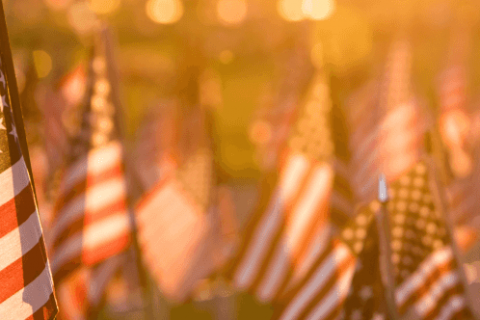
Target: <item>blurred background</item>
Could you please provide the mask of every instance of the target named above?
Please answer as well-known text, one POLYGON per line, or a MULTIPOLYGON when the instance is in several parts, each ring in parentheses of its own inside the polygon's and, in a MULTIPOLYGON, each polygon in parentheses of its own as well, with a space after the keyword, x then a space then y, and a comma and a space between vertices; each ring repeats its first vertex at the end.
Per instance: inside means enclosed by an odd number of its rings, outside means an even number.
MULTIPOLYGON (((439 115, 441 106, 438 89, 441 74, 452 46, 465 46, 465 96, 468 106, 468 118, 474 122, 480 108, 480 60, 475 58, 480 49, 480 2, 471 0, 148 0, 4 0, 17 77, 34 173, 45 226, 49 224, 53 195, 49 194, 54 179, 48 168, 61 166, 61 156, 52 157, 47 148, 66 149, 69 142, 61 136, 75 134, 78 126, 78 107, 82 101, 92 34, 100 23, 107 23, 113 31, 121 101, 125 113, 127 152, 139 155, 148 153, 142 143, 155 132, 149 130, 148 120, 156 118, 167 119, 160 127, 168 131, 168 113, 187 96, 183 91, 192 76, 198 83, 198 94, 201 103, 212 110, 216 160, 220 171, 220 180, 232 187, 234 202, 241 229, 255 204, 257 182, 264 173, 272 168, 275 161, 268 157, 269 151, 282 141, 282 125, 288 124, 294 109, 301 99, 315 68, 325 68, 328 72, 333 105, 345 105, 355 91, 380 72, 392 39, 400 32, 406 35, 412 46, 413 68, 411 77, 413 90, 432 114, 439 115), (66 133, 58 133, 53 115, 60 119, 66 133)), ((222 284, 212 293, 212 284, 188 304, 177 306, 168 304, 152 283, 151 291, 156 319, 268 319, 273 306, 257 304, 248 294, 235 294, 222 284)), ((99 319, 142 319, 142 302, 128 301, 133 307, 122 310, 122 300, 116 301, 115 289, 111 289, 110 298, 114 307, 105 305, 99 315, 99 319)), ((480 258, 476 237, 465 251, 465 259, 472 263, 468 268, 471 279, 479 279, 480 258)), ((461 126, 467 119, 462 116, 455 121, 461 126)), ((141 299, 131 291, 130 300, 141 299)), ((457 167, 462 171, 462 159, 457 167)))

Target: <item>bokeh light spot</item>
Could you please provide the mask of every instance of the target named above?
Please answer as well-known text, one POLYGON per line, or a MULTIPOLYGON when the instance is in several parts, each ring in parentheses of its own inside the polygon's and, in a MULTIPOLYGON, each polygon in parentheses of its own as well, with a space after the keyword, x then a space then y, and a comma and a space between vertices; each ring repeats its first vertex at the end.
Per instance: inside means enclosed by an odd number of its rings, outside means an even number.
POLYGON ((36 71, 39 78, 43 78, 47 76, 50 72, 52 68, 52 60, 49 54, 46 52, 42 50, 36 50, 31 54, 33 54, 33 58, 36 71))
POLYGON ((219 21, 223 23, 228 25, 232 25, 239 24, 244 21, 247 13, 247 5, 245 0, 219 0, 217 3, 217 14, 219 21))
POLYGON ((179 0, 149 0, 146 4, 146 11, 147 15, 150 19, 156 23, 163 24, 171 24, 176 22, 180 20, 183 15, 184 8, 182 2, 179 0))
POLYGON ((286 20, 289 21, 299 21, 305 18, 305 16, 302 10, 302 2, 298 0, 279 0, 277 3, 277 10, 281 17, 286 20))
POLYGON ((331 16, 334 11, 335 7, 334 0, 304 0, 302 7, 302 11, 305 16, 313 20, 323 20, 331 16))

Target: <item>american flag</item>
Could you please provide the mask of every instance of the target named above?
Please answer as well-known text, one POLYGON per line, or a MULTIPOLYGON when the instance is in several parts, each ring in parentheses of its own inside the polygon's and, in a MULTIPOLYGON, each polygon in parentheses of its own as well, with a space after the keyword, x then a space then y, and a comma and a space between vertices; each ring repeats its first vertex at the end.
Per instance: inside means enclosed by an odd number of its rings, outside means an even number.
POLYGON ((0 109, 0 284, 0 312, 1 318, 7 320, 30 319, 53 319, 57 313, 57 309, 48 259, 45 250, 43 236, 30 179, 20 147, 19 140, 13 118, 13 112, 21 112, 19 105, 12 105, 9 98, 10 94, 7 80, 5 75, 3 61, 0 61, 0 92, 1 96, 0 109))
MULTIPOLYGON (((461 277, 462 270, 455 259, 451 240, 448 234, 445 220, 439 211, 431 189, 427 164, 420 162, 393 183, 389 189, 390 198, 386 206, 391 221, 390 226, 393 271, 395 278, 395 299, 400 315, 409 319, 472 319, 461 277)), ((382 312, 369 307, 369 303, 376 299, 362 299, 361 295, 366 293, 368 289, 361 289, 368 286, 372 290, 379 285, 377 277, 362 275, 358 274, 358 280, 354 278, 352 283, 351 294, 354 298, 348 299, 345 308, 346 319, 370 319, 375 311, 380 319, 382 312), (354 310, 369 310, 369 315, 354 310)), ((372 246, 372 251, 379 249, 372 246)))
POLYGON ((111 77, 112 59, 107 59, 108 49, 104 38, 106 34, 104 31, 92 50, 86 99, 80 132, 72 143, 71 157, 69 165, 65 171, 59 190, 59 195, 55 207, 55 214, 50 237, 53 249, 52 270, 58 286, 63 278, 81 266, 92 266, 123 251, 129 243, 130 235, 130 222, 127 209, 126 192, 126 183, 123 171, 123 147, 119 139, 118 112, 111 77))
POLYGON ((358 257, 364 256, 364 251, 370 247, 375 236, 371 237, 371 230, 374 223, 374 215, 379 203, 373 203, 358 210, 355 218, 350 220, 341 231, 338 236, 332 236, 326 243, 321 253, 314 262, 308 273, 298 284, 295 289, 288 293, 274 318, 283 320, 292 319, 309 319, 322 320, 338 318, 349 290, 354 272, 359 272, 361 264, 358 257))
POLYGON ((189 155, 180 167, 167 175, 162 177, 160 182, 151 190, 144 195, 137 207, 136 216, 140 246, 143 252, 144 261, 166 297, 177 302, 182 302, 189 298, 200 281, 208 277, 222 266, 226 258, 224 248, 229 246, 218 235, 218 212, 212 208, 213 184, 213 164, 211 150, 205 147, 198 147, 196 151, 189 155))
POLYGON ((385 174, 388 181, 392 181, 411 167, 418 161, 423 140, 424 124, 421 120, 421 114, 418 101, 414 99, 410 89, 411 48, 407 40, 395 40, 393 44, 387 60, 384 77, 381 82, 373 82, 365 86, 351 101, 350 112, 351 139, 353 184, 357 198, 362 201, 371 201, 375 196, 377 183, 380 172, 385 174))
POLYGON ((328 210, 333 176, 332 166, 327 163, 333 152, 333 144, 330 137, 329 126, 329 117, 331 104, 329 98, 329 89, 324 73, 318 73, 314 78, 305 103, 289 141, 289 145, 280 166, 275 188, 263 190, 258 208, 245 232, 244 241, 234 261, 229 275, 237 288, 251 292, 261 301, 268 302, 277 300, 307 273, 314 260, 323 250, 322 243, 328 238, 329 220, 328 210))
MULTIPOLYGON (((348 294, 343 307, 340 319, 345 320, 360 320, 364 319, 379 320, 385 320, 388 318, 387 314, 385 296, 385 289, 382 282, 382 277, 379 257, 381 253, 379 246, 379 237, 376 223, 371 223, 368 229, 368 236, 364 241, 363 249, 358 255, 355 264, 355 269, 348 294)), ((378 209, 379 203, 375 202, 371 204, 372 208, 372 217, 378 209)), ((347 234, 351 231, 346 231, 347 234)))
POLYGON ((61 285, 57 288, 57 294, 60 306, 59 317, 64 320, 77 320, 93 318, 98 312, 103 300, 106 287, 111 279, 122 263, 121 256, 115 256, 94 267, 88 267, 82 266, 71 273, 68 277, 63 280, 61 285))
POLYGON ((145 189, 149 189, 156 185, 163 175, 172 170, 174 162, 172 157, 176 136, 178 134, 176 126, 177 122, 175 109, 176 105, 175 101, 171 100, 167 100, 160 103, 160 104, 150 108, 146 113, 137 134, 137 141, 135 151, 133 156, 136 164, 135 169, 142 184, 145 189))
POLYGON ((69 140, 78 124, 73 123, 73 120, 77 118, 78 111, 78 107, 84 95, 85 89, 86 78, 84 70, 82 66, 78 66, 60 81, 58 89, 54 91, 46 89, 40 104, 43 118, 43 138, 46 151, 48 155, 49 169, 50 178, 52 178, 54 173, 64 164, 69 152, 69 140))
POLYGON ((310 56, 307 32, 300 32, 288 53, 289 56, 281 66, 282 80, 278 86, 278 94, 273 97, 273 102, 268 103, 265 110, 261 110, 261 116, 266 119, 258 119, 253 123, 252 128, 266 129, 267 141, 260 148, 262 169, 266 171, 275 170, 282 153, 285 144, 288 139, 299 108, 297 108, 301 101, 303 95, 307 89, 313 74, 313 67, 310 62, 309 55, 310 56))

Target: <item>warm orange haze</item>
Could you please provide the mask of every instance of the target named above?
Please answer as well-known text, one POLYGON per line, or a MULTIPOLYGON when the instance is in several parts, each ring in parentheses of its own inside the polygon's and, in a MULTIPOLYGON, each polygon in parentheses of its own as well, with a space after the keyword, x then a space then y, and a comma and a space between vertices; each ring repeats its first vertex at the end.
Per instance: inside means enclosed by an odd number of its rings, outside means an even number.
POLYGON ((3 0, 0 12, 0 314, 1 320, 208 320, 404 320, 480 320, 480 62, 480 3, 473 0, 270 0, 3 0))

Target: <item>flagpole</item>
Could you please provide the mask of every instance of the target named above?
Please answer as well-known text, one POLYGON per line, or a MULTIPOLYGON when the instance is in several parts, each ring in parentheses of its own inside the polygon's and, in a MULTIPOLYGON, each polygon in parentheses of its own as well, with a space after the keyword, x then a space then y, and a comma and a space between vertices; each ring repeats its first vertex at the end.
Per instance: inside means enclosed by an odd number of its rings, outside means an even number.
POLYGON ((480 315, 473 306, 474 303, 468 289, 469 287, 463 266, 463 261, 454 236, 454 232, 452 226, 454 225, 448 213, 448 206, 445 200, 447 196, 443 183, 436 175, 439 171, 438 166, 434 160, 434 156, 438 157, 441 153, 439 136, 435 133, 434 129, 430 129, 429 134, 430 135, 432 156, 428 160, 430 171, 430 187, 440 211, 440 213, 443 217, 447 234, 450 240, 453 255, 458 265, 458 271, 461 282, 465 292, 466 301, 471 312, 476 320, 480 320, 480 315))
POLYGON ((392 254, 390 246, 391 242, 390 235, 390 225, 388 213, 386 206, 388 199, 388 193, 385 176, 382 173, 379 178, 378 199, 380 203, 380 206, 375 216, 377 224, 379 238, 380 258, 380 271, 383 284, 385 297, 389 318, 393 320, 399 320, 401 319, 398 313, 395 300, 395 280, 393 272, 393 266, 391 260, 392 254))
POLYGON ((105 46, 105 54, 108 67, 108 74, 111 83, 112 97, 113 102, 116 107, 115 119, 116 125, 119 128, 118 133, 124 149, 123 157, 124 161, 125 175, 127 179, 127 192, 128 206, 130 214, 130 223, 132 230, 132 242, 140 284, 142 288, 143 298, 146 303, 145 316, 147 320, 155 320, 154 300, 153 291, 150 285, 149 277, 141 258, 141 252, 138 237, 138 230, 134 215, 134 211, 131 206, 133 202, 132 190, 144 191, 141 185, 136 178, 134 169, 125 152, 126 145, 124 116, 124 111, 119 97, 119 89, 118 72, 114 64, 115 59, 113 50, 112 37, 111 33, 106 24, 102 24, 100 34, 103 39, 105 46))
POLYGON ((17 107, 20 108, 20 101, 16 79, 12 55, 8 33, 5 14, 2 1, 0 4, 0 39, 2 62, 6 75, 6 80, 8 83, 9 90, 7 90, 10 97, 11 105, 11 109, 13 116, 20 146, 23 158, 27 168, 33 190, 35 201, 37 203, 34 179, 30 159, 23 118, 22 115, 21 110, 15 110, 17 107))

